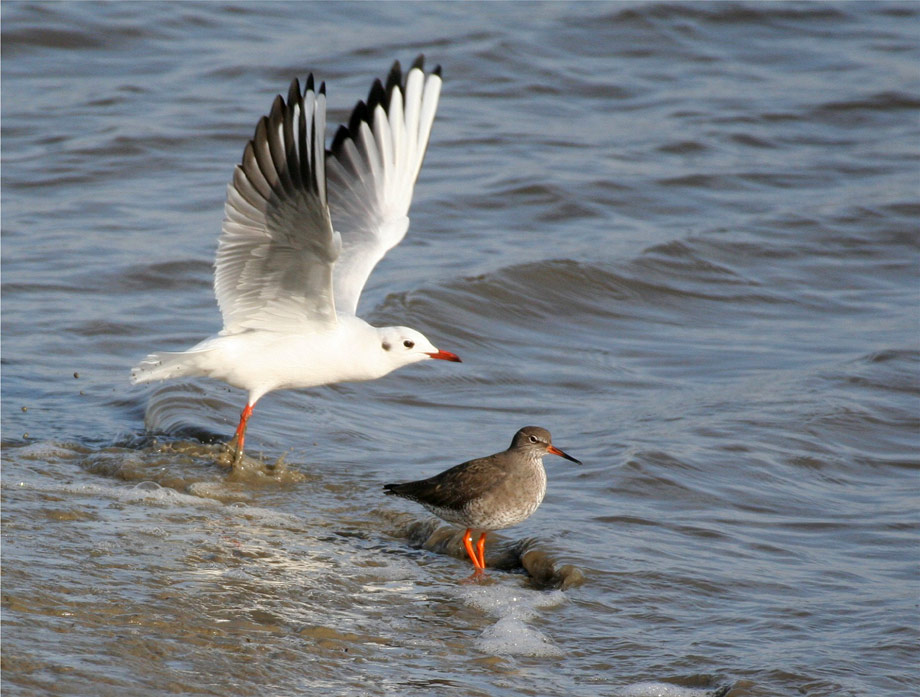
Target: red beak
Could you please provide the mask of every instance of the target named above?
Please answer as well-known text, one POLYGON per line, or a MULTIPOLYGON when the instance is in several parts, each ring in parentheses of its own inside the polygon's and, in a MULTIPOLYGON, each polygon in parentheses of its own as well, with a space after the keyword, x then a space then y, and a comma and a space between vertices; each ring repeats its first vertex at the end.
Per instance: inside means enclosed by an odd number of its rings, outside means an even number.
POLYGON ((446 351, 440 350, 434 353, 428 353, 427 355, 434 359, 440 359, 455 362, 462 362, 460 358, 456 354, 446 351))

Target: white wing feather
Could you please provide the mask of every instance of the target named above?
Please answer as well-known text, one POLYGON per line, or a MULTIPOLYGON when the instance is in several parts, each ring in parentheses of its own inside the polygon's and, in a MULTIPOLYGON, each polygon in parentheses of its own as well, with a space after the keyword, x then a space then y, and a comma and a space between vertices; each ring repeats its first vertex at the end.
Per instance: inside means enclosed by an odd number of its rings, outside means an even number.
POLYGON ((324 148, 326 98, 324 86, 315 91, 312 74, 302 95, 297 80, 292 83, 287 102, 278 95, 268 116, 261 118, 229 185, 215 267, 215 292, 224 320, 224 335, 254 329, 274 331, 308 331, 336 324, 336 311, 354 315, 366 280, 380 259, 405 236, 409 225, 408 213, 414 188, 426 151, 442 85, 439 67, 426 75, 419 55, 403 81, 398 61, 390 71, 385 88, 378 79, 372 88, 366 104, 359 101, 347 126, 341 126, 328 153, 324 148))
POLYGON ((292 83, 287 102, 277 96, 270 114, 259 122, 228 187, 225 212, 215 265, 215 293, 224 321, 224 335, 252 329, 285 331, 314 329, 336 324, 332 278, 333 267, 342 246, 338 234, 333 231, 327 202, 324 140, 326 103, 323 85, 316 93, 311 75, 302 96, 297 79, 292 83))
POLYGON ((399 62, 395 63, 384 87, 379 80, 374 83, 366 104, 360 101, 352 113, 349 125, 340 127, 326 161, 331 216, 335 228, 342 236, 342 252, 335 266, 333 278, 335 303, 338 312, 355 314, 359 298, 368 277, 381 258, 405 237, 409 224, 408 213, 414 188, 426 151, 442 84, 439 67, 427 75, 423 71, 423 59, 420 55, 413 64, 403 82, 399 62))

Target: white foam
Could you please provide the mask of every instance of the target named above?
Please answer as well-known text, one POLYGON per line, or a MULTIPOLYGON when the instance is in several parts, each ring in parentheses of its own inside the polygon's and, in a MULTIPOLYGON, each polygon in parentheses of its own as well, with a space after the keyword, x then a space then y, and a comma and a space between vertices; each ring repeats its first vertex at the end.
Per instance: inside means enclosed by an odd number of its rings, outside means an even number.
POLYGON ((550 638, 526 622, 537 615, 540 609, 556 607, 567 601, 562 591, 543 592, 496 584, 485 586, 464 586, 458 589, 459 597, 468 605, 498 618, 497 622, 483 631, 475 644, 484 652, 492 655, 559 656, 564 653, 550 638))
POLYGON ((113 496, 127 502, 141 502, 167 506, 180 505, 186 505, 210 507, 216 507, 220 505, 218 502, 183 493, 169 487, 162 486, 156 482, 147 480, 127 488, 104 488, 93 485, 83 485, 77 488, 78 492, 89 492, 96 488, 101 495, 113 496))
POLYGON ((295 515, 272 509, 250 505, 237 501, 227 504, 228 511, 259 523, 268 527, 293 528, 302 529, 306 526, 304 519, 295 515))
POLYGON ((72 459, 80 455, 76 451, 51 441, 39 441, 35 442, 31 442, 21 447, 15 448, 16 457, 29 460, 40 460, 45 461, 55 459, 72 459))
POLYGON ((190 494, 204 498, 214 499, 223 502, 227 502, 230 498, 234 501, 244 501, 251 498, 248 493, 230 490, 221 482, 200 481, 191 483, 186 487, 186 491, 190 494))
POLYGON ((505 617, 483 631, 475 643, 483 652, 494 655, 513 655, 547 657, 558 657, 563 655, 563 651, 541 632, 530 626, 523 621, 514 617, 505 617))
MULTIPOLYGON (((64 496, 86 496, 112 498, 127 503, 143 502, 164 505, 190 505, 209 508, 223 506, 219 502, 185 494, 151 481, 145 481, 129 487, 107 486, 93 483, 73 484, 50 483, 45 481, 20 480, 15 483, 15 488, 32 490, 64 496)), ((10 488, 11 485, 4 483, 3 488, 10 488)))
POLYGON ((631 684, 621 689, 618 693, 621 697, 706 697, 713 694, 713 689, 692 688, 674 685, 666 683, 649 681, 631 684))
POLYGON ((539 609, 555 607, 567 602, 563 591, 544 592, 500 585, 489 585, 487 586, 462 586, 459 592, 461 599, 468 605, 500 618, 511 617, 523 620, 529 619, 536 615, 539 609))
POLYGON ((31 480, 19 480, 14 483, 4 481, 0 482, 3 489, 29 489, 62 496, 78 496, 101 497, 117 500, 124 503, 140 503, 161 506, 191 506, 199 508, 222 509, 228 514, 254 521, 266 527, 291 528, 302 529, 305 525, 303 519, 294 515, 266 508, 248 505, 237 501, 228 503, 195 493, 183 493, 150 480, 141 481, 131 486, 111 486, 93 483, 71 484, 31 480))

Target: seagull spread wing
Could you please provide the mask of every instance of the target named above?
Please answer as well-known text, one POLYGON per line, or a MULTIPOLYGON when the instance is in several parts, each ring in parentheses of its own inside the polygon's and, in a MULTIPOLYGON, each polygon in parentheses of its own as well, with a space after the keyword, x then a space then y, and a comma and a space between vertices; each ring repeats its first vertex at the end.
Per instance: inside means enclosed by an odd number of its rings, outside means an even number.
POLYGON ((333 268, 341 249, 340 237, 333 229, 327 202, 324 140, 326 99, 324 84, 316 92, 311 74, 302 95, 298 80, 292 81, 287 101, 277 95, 269 115, 261 118, 228 187, 225 214, 215 264, 215 293, 224 321, 224 334, 252 329, 287 331, 335 325, 336 314, 333 290, 333 268))
POLYGON ((384 86, 378 79, 371 89, 367 102, 358 102, 347 125, 339 128, 326 159, 330 209, 334 227, 342 236, 342 252, 335 266, 333 278, 335 303, 339 312, 355 314, 360 295, 368 277, 381 258, 404 237, 409 225, 408 213, 414 188, 426 151, 442 83, 439 66, 426 75, 423 68, 423 57, 419 56, 408 71, 404 81, 399 62, 394 63, 384 86))

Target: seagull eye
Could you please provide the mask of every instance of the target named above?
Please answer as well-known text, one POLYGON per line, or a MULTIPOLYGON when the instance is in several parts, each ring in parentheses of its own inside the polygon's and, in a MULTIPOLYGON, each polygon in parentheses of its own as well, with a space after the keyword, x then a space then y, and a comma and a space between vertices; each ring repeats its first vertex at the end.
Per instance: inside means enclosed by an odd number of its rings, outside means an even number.
POLYGON ((534 444, 538 442, 538 440, 536 436, 532 435, 530 436, 529 437, 529 442, 534 444))
POLYGON ((414 342, 410 340, 406 340, 402 343, 405 347, 410 349, 414 347, 414 342))
POLYGON ((383 342, 382 345, 382 349, 385 351, 389 351, 390 349, 391 348, 389 343, 387 342, 383 342))

